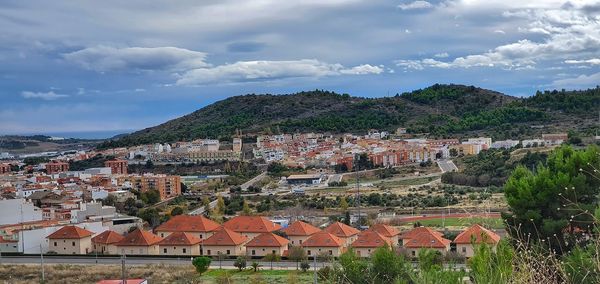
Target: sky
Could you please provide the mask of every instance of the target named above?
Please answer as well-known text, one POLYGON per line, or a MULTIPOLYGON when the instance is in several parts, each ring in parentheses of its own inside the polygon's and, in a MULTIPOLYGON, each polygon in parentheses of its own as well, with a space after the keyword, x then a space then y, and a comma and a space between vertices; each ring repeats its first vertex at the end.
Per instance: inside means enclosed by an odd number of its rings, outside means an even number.
POLYGON ((590 88, 600 84, 600 1, 578 0, 520 0, 441 0, 436 1, 390 0, 267 0, 245 1, 216 0, 172 1, 133 0, 125 1, 56 1, 0 0, 0 134, 92 132, 117 133, 149 127, 186 114, 226 97, 254 93, 288 94, 304 90, 324 89, 364 97, 380 97, 422 88, 438 83, 453 83, 479 86, 516 96, 530 96, 537 90, 590 88))

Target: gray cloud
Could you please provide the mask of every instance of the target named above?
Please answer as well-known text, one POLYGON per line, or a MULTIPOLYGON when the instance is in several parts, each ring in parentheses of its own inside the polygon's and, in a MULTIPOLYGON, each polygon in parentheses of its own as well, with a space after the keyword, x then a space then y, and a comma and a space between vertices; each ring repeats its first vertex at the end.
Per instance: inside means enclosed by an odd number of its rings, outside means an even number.
POLYGON ((426 1, 424 1, 418 0, 420 1, 409 2, 411 3, 399 4, 400 5, 396 6, 402 10, 406 10, 423 9, 432 8, 433 6, 432 4, 426 1))

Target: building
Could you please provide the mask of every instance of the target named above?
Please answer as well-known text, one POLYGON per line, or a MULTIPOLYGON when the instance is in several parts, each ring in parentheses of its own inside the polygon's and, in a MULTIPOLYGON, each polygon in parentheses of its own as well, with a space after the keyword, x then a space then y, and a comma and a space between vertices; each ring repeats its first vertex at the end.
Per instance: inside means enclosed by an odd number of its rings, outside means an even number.
POLYGON ((145 175, 137 175, 121 176, 117 178, 118 185, 131 188, 143 192, 151 190, 157 190, 160 194, 161 200, 165 200, 171 198, 181 195, 181 180, 180 176, 162 175, 147 174, 145 175))
POLYGON ((556 133, 552 134, 542 134, 542 140, 544 140, 545 145, 559 145, 567 141, 568 139, 568 134, 566 133, 556 133))
POLYGON ((346 247, 353 243, 357 238, 360 231, 357 229, 340 222, 336 222, 331 224, 322 231, 324 231, 332 234, 341 239, 344 243, 343 245, 346 247))
POLYGON ((42 213, 41 209, 35 206, 33 202, 26 201, 25 199, 8 199, 4 200, 0 200, 0 224, 13 224, 25 222, 35 221, 39 221, 43 219, 42 213))
POLYGON ((103 254, 114 255, 119 254, 117 249, 116 244, 124 239, 124 237, 116 232, 111 230, 107 230, 97 235, 91 239, 93 247, 93 251, 99 254, 103 254))
POLYGON ((277 255, 282 256, 287 249, 290 241, 284 238, 273 233, 262 233, 248 242, 246 245, 246 254, 252 257, 258 256, 262 257, 268 254, 273 254, 277 255))
POLYGON ((492 246, 494 251, 497 245, 500 240, 500 236, 493 232, 477 224, 475 224, 459 234, 454 240, 458 254, 459 254, 468 258, 472 257, 474 254, 474 246, 485 243, 492 246))
POLYGON ((85 229, 74 226, 66 226, 47 236, 49 243, 49 250, 57 253, 58 254, 87 254, 92 252, 92 236, 94 233, 85 229))
POLYGON ((311 235, 302 245, 306 252, 309 257, 322 254, 326 254, 331 256, 336 257, 343 253, 345 246, 345 242, 341 239, 330 233, 323 231, 311 235))
POLYGON ((234 138, 232 144, 233 142, 233 151, 236 152, 241 152, 242 150, 242 139, 238 138, 234 138))
POLYGON ((64 162, 60 161, 51 161, 45 165, 45 169, 47 174, 51 175, 52 174, 69 171, 69 163, 64 162))
POLYGON ((11 171, 11 165, 3 163, 0 163, 0 174, 4 174, 12 172, 11 171))
POLYGON ((245 255, 245 243, 249 240, 247 237, 235 232, 232 230, 225 227, 222 227, 219 231, 215 232, 212 236, 202 242, 202 248, 201 255, 214 256, 222 255, 227 256, 240 256, 245 255))
POLYGON ((418 251, 422 249, 431 249, 439 251, 444 255, 450 250, 450 245, 451 241, 447 239, 443 238, 443 234, 433 230, 427 227, 418 227, 411 230, 400 235, 402 245, 408 252, 412 257, 418 257, 418 251))
POLYGON ((200 239, 205 239, 210 237, 216 231, 220 228, 219 224, 203 216, 179 215, 173 217, 166 222, 157 227, 154 232, 162 238, 164 238, 175 232, 182 232, 187 233, 200 239))
POLYGON ((200 255, 200 243, 203 241, 199 238, 192 234, 184 232, 175 232, 170 234, 158 243, 160 252, 160 255, 168 255, 191 256, 200 255))
POLYGON ((377 248, 385 246, 392 248, 393 244, 391 240, 375 231, 368 230, 360 233, 355 241, 351 245, 351 246, 359 257, 370 257, 371 255, 377 248))
POLYGON ((322 182, 323 175, 321 174, 299 174, 297 175, 291 175, 286 178, 287 183, 290 184, 304 184, 308 185, 319 184, 322 182))
POLYGON ((394 246, 399 245, 400 241, 399 239, 400 231, 393 227, 388 225, 382 224, 375 224, 371 226, 370 225, 369 231, 373 231, 378 233, 387 238, 389 238, 394 246))
POLYGON ((249 240, 263 233, 267 233, 276 231, 282 228, 265 217, 259 216, 236 216, 223 224, 223 227, 245 236, 249 240))
POLYGON ((528 139, 521 142, 523 148, 537 147, 541 147, 545 146, 545 140, 541 139, 528 139))
POLYGON ((105 167, 109 167, 111 170, 111 174, 116 175, 114 174, 122 175, 126 175, 128 171, 128 162, 125 160, 119 159, 115 159, 113 160, 109 160, 104 162, 105 167))
POLYGON ((115 244, 118 253, 124 255, 159 255, 159 248, 158 244, 162 239, 148 231, 143 230, 139 228, 128 234, 120 241, 115 244))
POLYGON ((487 137, 480 137, 476 138, 468 138, 467 143, 472 144, 479 144, 484 145, 483 149, 487 149, 491 148, 492 144, 492 139, 487 137))
POLYGON ((509 149, 514 147, 518 145, 521 142, 518 140, 504 140, 500 141, 497 141, 493 142, 491 148, 496 149, 509 149))
POLYGON ((301 221, 296 221, 291 224, 286 228, 280 230, 287 235, 292 245, 303 245, 301 244, 312 235, 321 231, 321 230, 305 222, 301 221))

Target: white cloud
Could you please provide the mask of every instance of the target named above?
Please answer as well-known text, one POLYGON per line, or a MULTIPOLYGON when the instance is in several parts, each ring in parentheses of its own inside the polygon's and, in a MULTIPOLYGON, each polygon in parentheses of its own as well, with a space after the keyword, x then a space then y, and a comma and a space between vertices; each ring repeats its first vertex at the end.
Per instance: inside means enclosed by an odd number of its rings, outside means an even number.
POLYGON ((582 75, 575 77, 556 80, 552 83, 552 87, 559 89, 563 88, 568 89, 576 89, 589 88, 594 87, 600 84, 600 72, 588 75, 582 75))
POLYGON ((54 100, 62 98, 68 97, 68 95, 60 94, 56 94, 56 93, 52 91, 48 92, 38 92, 24 91, 20 93, 22 97, 28 99, 35 99, 50 100, 54 100))
POLYGON ((565 63, 568 64, 585 64, 596 65, 600 65, 600 58, 591 58, 593 59, 581 60, 565 60, 565 63))
POLYGON ((64 58, 68 61, 75 63, 87 69, 100 72, 111 71, 159 70, 173 71, 176 70, 184 70, 210 66, 204 62, 207 53, 194 51, 186 49, 173 47, 139 47, 117 48, 105 46, 96 46, 65 54, 64 58))
POLYGON ((445 58, 449 57, 449 54, 446 52, 442 52, 444 53, 439 53, 434 55, 434 57, 439 58, 445 58))
POLYGON ((302 59, 304 60, 280 61, 241 61, 231 64, 227 64, 209 68, 202 68, 194 69, 184 73, 177 80, 177 85, 197 85, 227 83, 242 82, 265 81, 270 81, 288 78, 313 77, 335 76, 345 74, 353 74, 357 75, 366 74, 379 74, 384 71, 382 67, 374 66, 368 64, 347 68, 340 64, 332 64, 326 63, 313 59, 302 59))
POLYGON ((433 6, 432 4, 426 1, 414 1, 414 2, 403 4, 398 4, 400 5, 396 6, 402 10, 424 9, 432 8, 433 6))

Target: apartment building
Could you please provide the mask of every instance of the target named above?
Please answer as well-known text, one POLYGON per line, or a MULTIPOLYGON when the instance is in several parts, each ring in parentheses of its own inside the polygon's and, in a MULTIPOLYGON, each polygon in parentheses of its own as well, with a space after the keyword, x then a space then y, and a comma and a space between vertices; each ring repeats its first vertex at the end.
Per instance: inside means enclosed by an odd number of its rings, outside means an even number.
POLYGON ((128 171, 128 162, 125 160, 119 159, 115 159, 113 160, 109 160, 104 163, 105 167, 107 167, 111 169, 111 174, 116 175, 126 175, 128 171))
POLYGON ((69 170, 69 163, 64 162, 60 161, 52 161, 48 163, 45 166, 46 173, 50 175, 62 172, 65 172, 69 170))
POLYGON ((161 201, 163 200, 181 195, 181 180, 180 176, 164 175, 147 174, 143 175, 137 175, 121 176, 117 178, 118 185, 131 188, 143 192, 150 190, 157 190, 160 194, 161 201))

